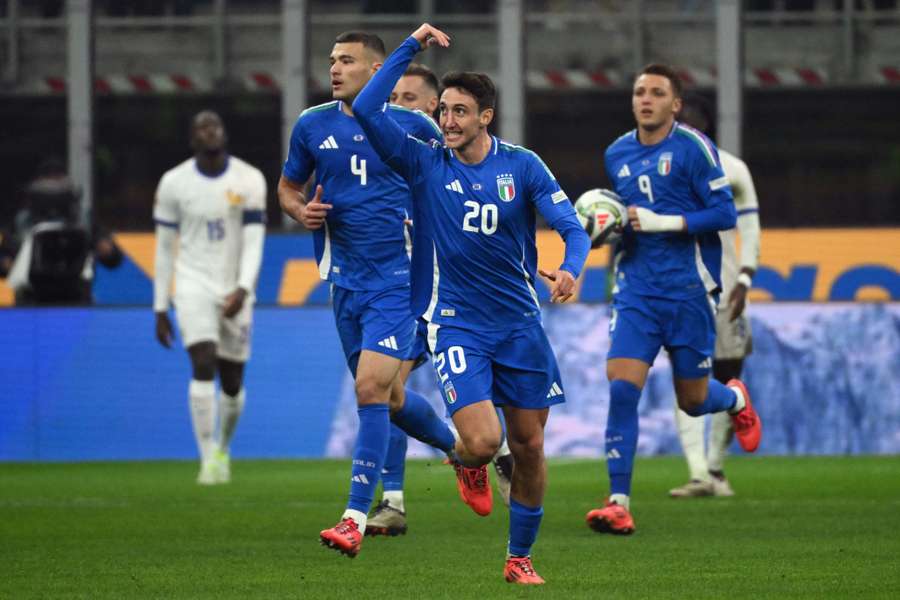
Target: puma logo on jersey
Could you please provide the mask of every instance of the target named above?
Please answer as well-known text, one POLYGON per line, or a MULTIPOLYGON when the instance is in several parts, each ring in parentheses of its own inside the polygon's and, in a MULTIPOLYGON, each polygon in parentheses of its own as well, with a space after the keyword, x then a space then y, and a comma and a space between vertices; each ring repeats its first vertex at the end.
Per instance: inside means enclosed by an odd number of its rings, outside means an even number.
POLYGON ((622 178, 627 177, 631 175, 630 170, 627 164, 626 164, 622 166, 622 168, 618 171, 617 176, 618 178, 622 178))
POLYGON ((551 387, 546 397, 551 398, 557 397, 563 395, 563 391, 557 382, 554 382, 551 387))
POLYGON ((330 135, 319 145, 319 149, 338 149, 339 147, 336 141, 332 135, 330 135))
POLYGON ((453 191, 462 194, 464 193, 462 186, 459 180, 455 179, 454 181, 450 183, 445 185, 445 189, 453 191))
POLYGON ((384 339, 378 342, 379 346, 387 348, 394 350, 399 350, 394 336, 389 337, 384 339))

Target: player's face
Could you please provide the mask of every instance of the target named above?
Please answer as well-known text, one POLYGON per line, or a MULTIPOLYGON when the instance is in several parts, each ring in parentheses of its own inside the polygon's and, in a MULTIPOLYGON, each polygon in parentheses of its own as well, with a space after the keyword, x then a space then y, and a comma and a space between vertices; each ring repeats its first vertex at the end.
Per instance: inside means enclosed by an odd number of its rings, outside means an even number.
POLYGON ((481 112, 474 97, 462 89, 452 87, 445 90, 440 99, 439 110, 440 126, 445 139, 446 146, 452 149, 460 149, 472 142, 490 123, 493 117, 493 109, 489 108, 481 112))
POLYGON ((431 117, 437 107, 438 101, 437 95, 432 88, 427 85, 423 77, 416 75, 408 75, 400 78, 390 96, 390 102, 410 109, 421 110, 431 117))
POLYGON ((366 84, 380 65, 380 61, 376 63, 374 54, 359 42, 335 44, 330 56, 330 74, 332 93, 334 99, 351 102, 366 84))
POLYGON ((207 154, 215 154, 224 150, 227 140, 224 126, 220 117, 215 113, 211 111, 203 111, 195 116, 192 122, 191 133, 191 146, 194 151, 207 154))
POLYGON ((662 127, 671 126, 676 114, 681 106, 681 100, 675 97, 670 80, 664 76, 652 74, 643 74, 634 82, 632 101, 633 114, 639 127, 646 131, 655 131, 662 127))

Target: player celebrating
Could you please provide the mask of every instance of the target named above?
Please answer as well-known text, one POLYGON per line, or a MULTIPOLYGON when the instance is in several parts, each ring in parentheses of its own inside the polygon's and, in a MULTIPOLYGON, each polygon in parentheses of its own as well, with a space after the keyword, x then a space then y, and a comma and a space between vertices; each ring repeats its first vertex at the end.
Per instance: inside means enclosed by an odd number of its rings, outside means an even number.
POLYGON ((157 189, 154 216, 156 224, 156 249, 154 289, 157 340, 168 349, 175 335, 168 314, 170 289, 174 262, 176 290, 174 302, 183 343, 189 353, 193 373, 189 388, 189 398, 193 427, 201 457, 201 467, 197 482, 204 485, 230 482, 229 446, 245 402, 245 392, 242 385, 244 366, 250 355, 250 336, 255 287, 262 257, 264 237, 266 183, 261 171, 227 152, 225 130, 219 114, 203 110, 192 119, 191 146, 195 155, 164 174, 157 189), (215 435, 217 410, 214 378, 217 372, 221 387, 219 439, 215 435), (173 253, 176 237, 178 241, 177 261, 173 253))
POLYGON ((633 462, 638 438, 638 402, 650 367, 661 347, 667 348, 672 364, 678 406, 692 416, 727 411, 731 416, 738 439, 744 450, 754 451, 760 442, 761 426, 744 385, 736 379, 725 385, 709 379, 715 335, 715 295, 719 289, 721 250, 718 232, 735 226, 736 214, 727 177, 723 174, 714 145, 698 131, 674 120, 681 105, 681 84, 673 69, 663 65, 650 65, 642 70, 633 84, 632 107, 638 128, 622 136, 607 149, 605 156, 607 175, 628 207, 629 222, 619 248, 610 331, 611 342, 606 371, 610 384, 610 401, 606 432, 606 450, 611 492, 606 506, 587 513, 588 526, 599 532, 629 534, 635 530, 629 506, 633 462))
POLYGON ((543 433, 550 406, 565 400, 555 357, 541 325, 541 313, 533 283, 536 270, 535 221, 538 210, 566 241, 565 263, 551 273, 540 272, 552 282, 551 300, 562 302, 570 298, 590 245, 567 197, 538 156, 522 147, 504 143, 486 132, 494 114, 495 88, 488 76, 477 73, 451 73, 443 76, 439 112, 446 146, 408 136, 384 106, 384 100, 415 54, 426 44, 450 45, 447 35, 425 23, 391 55, 354 102, 354 111, 380 157, 408 181, 416 208, 416 229, 424 225, 431 240, 431 260, 413 274, 414 285, 431 291, 425 316, 435 370, 444 391, 445 403, 461 437, 455 452, 456 461, 473 466, 489 463, 499 447, 503 433, 493 405, 503 406, 515 467, 512 477, 509 544, 504 574, 507 581, 528 584, 544 583, 531 566, 530 552, 540 524, 546 478, 543 433))
MULTIPOLYGON (((737 214, 737 228, 719 232, 723 247, 721 279, 723 289, 716 317, 716 340, 713 364, 713 376, 722 383, 740 377, 744 359, 751 352, 751 333, 749 321, 745 313, 747 294, 758 265, 760 245, 760 227, 756 192, 749 170, 744 162, 726 151, 719 149, 721 165, 730 182, 737 214), (736 248, 736 232, 740 233, 741 245, 740 264, 736 248)), ((676 407, 676 421, 681 442, 690 471, 690 482, 669 491, 672 497, 733 496, 734 492, 724 473, 724 461, 732 436, 731 418, 725 413, 715 413, 711 418, 708 448, 704 454, 704 418, 691 416, 676 407)), ((713 115, 708 103, 700 96, 685 97, 678 120, 707 134, 713 123, 713 115)))
MULTIPOLYGON (((305 110, 298 119, 292 133, 289 154, 279 182, 279 200, 284 211, 312 231, 320 276, 331 282, 333 309, 347 363, 354 377, 360 423, 353 454, 350 492, 347 506, 338 525, 320 532, 321 543, 350 557, 358 555, 370 505, 385 461, 391 419, 410 435, 450 453, 456 440, 447 424, 437 416, 425 398, 409 389, 404 395, 403 380, 419 350, 414 347, 416 323, 410 308, 410 259, 407 253, 406 210, 410 203, 408 185, 379 159, 354 117, 350 104, 384 59, 384 44, 377 36, 357 31, 339 35, 332 50, 330 71, 334 101, 305 110), (302 188, 315 170, 314 196, 307 200, 302 188)), ((421 114, 394 106, 396 117, 410 132, 427 140, 441 136, 433 120, 421 114)))
MULTIPOLYGON (((407 448, 407 434, 392 423, 388 449, 382 474, 383 497, 367 520, 365 535, 393 535, 406 534, 407 528, 403 489, 407 448)), ((414 110, 419 110, 430 116, 434 114, 438 104, 439 83, 434 73, 426 65, 411 63, 390 94, 390 103, 414 110)), ((505 439, 493 461, 498 477, 498 486, 507 506, 509 501, 510 476, 512 472, 513 460, 505 439)), ((410 372, 401 366, 401 377, 410 372)), ((426 346, 422 342, 422 355, 426 346)), ((424 240, 428 245, 431 240, 424 240)), ((425 341, 420 338, 417 343, 425 341)))

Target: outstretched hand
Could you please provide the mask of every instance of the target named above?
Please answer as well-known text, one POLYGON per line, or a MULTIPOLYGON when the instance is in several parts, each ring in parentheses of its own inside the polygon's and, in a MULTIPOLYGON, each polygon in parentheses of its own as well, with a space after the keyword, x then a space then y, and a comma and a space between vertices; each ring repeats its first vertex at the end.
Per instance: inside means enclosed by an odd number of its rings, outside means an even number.
POLYGON ((551 303, 563 303, 573 296, 575 285, 575 278, 571 273, 563 269, 558 269, 552 272, 548 272, 539 269, 539 274, 551 282, 551 303))
POLYGON ((423 23, 412 35, 420 44, 423 50, 430 46, 437 45, 443 47, 449 47, 450 43, 450 37, 440 30, 427 23, 423 23))

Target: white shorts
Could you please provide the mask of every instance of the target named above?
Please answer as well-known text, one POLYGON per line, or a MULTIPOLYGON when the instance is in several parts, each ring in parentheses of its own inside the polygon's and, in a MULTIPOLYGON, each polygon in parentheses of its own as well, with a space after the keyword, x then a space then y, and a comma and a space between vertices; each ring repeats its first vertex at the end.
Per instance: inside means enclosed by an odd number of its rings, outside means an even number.
POLYGON ((746 316, 746 312, 733 321, 730 321, 730 307, 720 307, 716 316, 716 340, 714 356, 714 360, 738 360, 743 359, 752 352, 752 340, 749 320, 746 316))
POLYGON ((187 348, 197 343, 211 341, 217 345, 217 357, 236 362, 245 362, 249 359, 252 323, 253 301, 246 301, 239 313, 229 320, 222 316, 222 302, 211 295, 194 293, 181 295, 176 294, 174 301, 177 319, 182 338, 183 345, 187 348))

